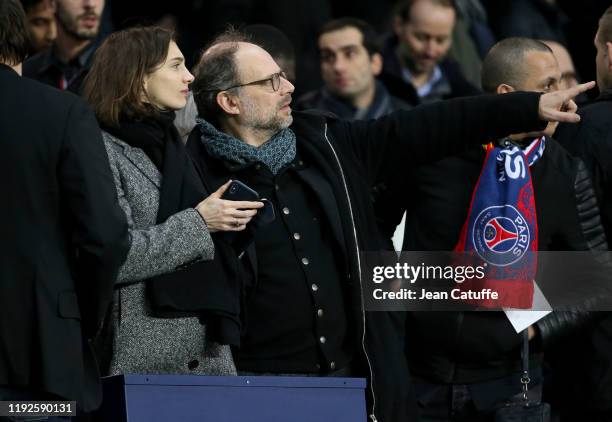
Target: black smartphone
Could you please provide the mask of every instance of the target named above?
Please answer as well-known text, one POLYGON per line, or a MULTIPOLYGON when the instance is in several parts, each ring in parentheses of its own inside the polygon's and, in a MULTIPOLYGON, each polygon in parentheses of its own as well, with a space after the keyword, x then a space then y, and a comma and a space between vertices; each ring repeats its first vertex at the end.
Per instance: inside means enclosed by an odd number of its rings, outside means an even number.
POLYGON ((264 198, 260 198, 257 192, 239 180, 233 180, 228 188, 223 195, 222 199, 237 201, 259 201, 264 203, 264 207, 259 210, 254 221, 258 221, 258 224, 267 224, 271 222, 275 219, 275 215, 274 208, 271 202, 264 198))
POLYGON ((224 193, 222 199, 230 200, 235 201, 260 201, 258 193, 245 184, 238 180, 233 180, 230 185, 224 193))

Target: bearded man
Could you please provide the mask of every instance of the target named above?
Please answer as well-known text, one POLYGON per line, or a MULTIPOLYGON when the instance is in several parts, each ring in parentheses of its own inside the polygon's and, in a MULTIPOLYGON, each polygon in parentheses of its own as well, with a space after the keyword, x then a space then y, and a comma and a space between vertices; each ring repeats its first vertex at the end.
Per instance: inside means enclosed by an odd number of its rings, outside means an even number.
POLYGON ((57 37, 50 48, 28 59, 23 65, 23 75, 63 90, 79 93, 82 82, 90 67, 98 44, 97 39, 99 31, 102 12, 104 8, 105 0, 54 0, 50 3, 55 7, 55 15, 57 30, 57 37))

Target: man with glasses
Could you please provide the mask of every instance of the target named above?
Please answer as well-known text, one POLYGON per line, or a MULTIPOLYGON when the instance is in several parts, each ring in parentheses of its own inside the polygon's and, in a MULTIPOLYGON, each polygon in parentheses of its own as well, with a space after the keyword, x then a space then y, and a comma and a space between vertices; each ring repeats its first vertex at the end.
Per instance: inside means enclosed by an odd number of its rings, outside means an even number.
MULTIPOLYGON (((368 411, 371 421, 406 421, 416 417, 416 404, 412 396, 408 370, 403 357, 402 321, 400 316, 385 312, 365 312, 363 299, 364 291, 359 252, 383 250, 383 242, 377 228, 370 193, 373 185, 404 177, 398 171, 483 143, 487 138, 541 129, 543 120, 574 120, 575 114, 557 112, 572 96, 586 89, 585 85, 570 91, 544 95, 524 93, 441 102, 411 111, 400 111, 376 120, 348 122, 320 114, 292 112, 290 105, 294 86, 283 77, 282 71, 267 52, 236 33, 226 33, 214 41, 202 56, 193 89, 199 116, 197 125, 188 140, 188 147, 198 164, 206 184, 213 189, 231 178, 241 180, 271 202, 275 210, 276 220, 256 230, 254 240, 241 259, 245 281, 246 325, 240 347, 235 354, 237 367, 242 373, 326 376, 359 376, 369 378, 368 411)), ((403 196, 402 183, 395 183, 399 188, 395 193, 403 196)))

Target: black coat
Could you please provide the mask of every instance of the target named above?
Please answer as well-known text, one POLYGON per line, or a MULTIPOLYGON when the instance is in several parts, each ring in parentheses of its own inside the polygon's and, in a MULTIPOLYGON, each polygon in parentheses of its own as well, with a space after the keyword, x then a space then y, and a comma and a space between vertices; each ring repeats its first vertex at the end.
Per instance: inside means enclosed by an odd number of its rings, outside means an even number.
POLYGON ((592 103, 580 109, 579 113, 582 119, 578 124, 560 124, 554 136, 570 153, 581 158, 585 163, 592 176, 602 214, 602 219, 610 247, 612 247, 612 117, 612 89, 604 92, 592 103))
MULTIPOLYGON (((562 378, 579 374, 572 388, 559 391, 557 399, 561 404, 574 403, 576 399, 583 403, 585 408, 589 411, 589 420, 597 421, 612 420, 612 314, 608 312, 600 315, 605 318, 591 330, 586 331, 565 348, 558 359, 580 363, 572 366, 558 378, 562 378)), ((564 147, 584 161, 593 178, 596 193, 600 204, 602 219, 608 241, 609 250, 612 246, 612 89, 603 92, 593 103, 580 109, 581 121, 576 125, 560 124, 555 134, 564 147)), ((579 417, 587 417, 583 410, 569 404, 567 420, 575 420, 579 417), (583 411, 578 417, 571 413, 583 411)))
MULTIPOLYGON (((519 349, 522 337, 514 331, 503 312, 412 312, 407 321, 407 352, 413 371, 432 382, 464 384, 505 377, 520 370, 519 349)), ((400 198, 394 205, 381 208, 377 203, 377 212, 386 225, 384 229, 386 235, 391 236, 404 211, 406 218, 403 251, 453 251, 467 217, 473 190, 479 178, 486 152, 480 147, 414 170, 410 197, 400 198)), ((553 140, 547 139, 544 155, 530 167, 536 205, 538 236, 538 251, 582 251, 606 247, 592 186, 582 162, 572 157, 553 140)), ((548 345, 591 321, 587 312, 575 313, 554 313, 537 323, 542 341, 548 345)))
POLYGON ((99 404, 101 397, 96 366, 87 340, 95 334, 110 303, 114 281, 127 252, 128 240, 126 219, 118 204, 106 153, 94 115, 77 96, 59 91, 35 81, 21 77, 10 68, 0 64, 0 151, 0 190, 3 196, 0 211, 0 347, 0 385, 20 386, 51 393, 77 402, 82 410, 91 410, 99 404))
MULTIPOLYGON (((317 168, 332 188, 333 195, 328 196, 316 190, 324 208, 330 206, 336 207, 341 218, 337 223, 331 222, 334 235, 340 238, 347 263, 350 289, 350 313, 356 329, 357 348, 360 352, 362 366, 360 375, 369 378, 369 414, 374 413, 380 422, 416 420, 417 413, 408 371, 403 355, 403 322, 400 315, 383 312, 364 312, 363 305, 364 290, 358 251, 374 251, 382 249, 383 243, 375 223, 374 209, 370 197, 372 186, 393 179, 405 181, 405 169, 417 164, 434 160, 438 157, 455 153, 490 137, 536 129, 543 124, 538 118, 538 94, 517 93, 504 96, 486 96, 460 99, 423 106, 410 111, 399 111, 377 120, 350 122, 315 114, 295 112, 291 129, 296 133, 298 154, 317 168)), ((196 129, 187 144, 201 168, 206 182, 213 191, 230 176, 224 166, 207 155, 201 143, 196 129)), ((397 195, 406 195, 400 183, 397 195)), ((253 263, 257 260, 251 255, 248 259, 253 263)))

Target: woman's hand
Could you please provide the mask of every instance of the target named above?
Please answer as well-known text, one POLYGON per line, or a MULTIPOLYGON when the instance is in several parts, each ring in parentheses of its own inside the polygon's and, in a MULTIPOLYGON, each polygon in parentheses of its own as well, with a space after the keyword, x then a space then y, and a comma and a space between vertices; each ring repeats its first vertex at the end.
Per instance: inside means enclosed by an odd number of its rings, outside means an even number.
POLYGON ((221 198, 224 193, 231 183, 231 179, 195 207, 206 223, 210 232, 225 231, 240 231, 245 229, 247 224, 256 214, 258 209, 264 206, 263 202, 245 201, 234 201, 226 200, 221 198))

